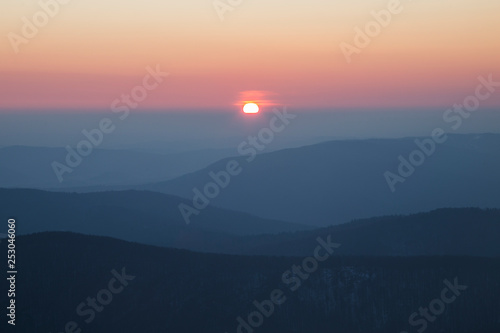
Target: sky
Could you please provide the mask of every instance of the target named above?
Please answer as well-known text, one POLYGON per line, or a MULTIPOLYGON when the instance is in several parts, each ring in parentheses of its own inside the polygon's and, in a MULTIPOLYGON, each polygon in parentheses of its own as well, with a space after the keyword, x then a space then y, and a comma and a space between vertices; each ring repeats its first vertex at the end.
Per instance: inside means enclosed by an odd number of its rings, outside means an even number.
MULTIPOLYGON (((399 13, 391 15, 391 21, 371 38, 370 44, 351 56, 349 63, 340 46, 344 43, 355 46, 355 27, 363 28, 374 20, 371 11, 387 10, 391 1, 341 0, 244 0, 222 14, 216 10, 212 0, 134 0, 71 0, 59 5, 44 23, 40 4, 54 4, 56 0, 1 0, 0 8, 0 112, 96 110, 108 110, 115 100, 143 83, 148 68, 158 68, 170 74, 138 104, 137 108, 160 110, 235 110, 244 101, 258 101, 264 108, 279 105, 307 109, 443 108, 459 102, 474 92, 478 76, 492 75, 500 80, 500 19, 500 2, 496 0, 401 0, 399 13), (33 23, 34 17, 42 20, 37 32, 19 44, 12 43, 15 34, 23 39, 23 17, 33 23)), ((483 102, 483 107, 499 107, 500 93, 483 102)))

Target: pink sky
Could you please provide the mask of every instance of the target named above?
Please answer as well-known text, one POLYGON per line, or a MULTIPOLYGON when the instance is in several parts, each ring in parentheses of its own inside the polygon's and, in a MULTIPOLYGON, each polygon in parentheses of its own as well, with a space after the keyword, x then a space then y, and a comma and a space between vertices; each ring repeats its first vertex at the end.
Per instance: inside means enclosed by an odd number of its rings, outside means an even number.
MULTIPOLYGON (((343 42, 353 44, 355 26, 363 27, 373 19, 369 12, 387 9, 387 1, 327 2, 318 0, 307 3, 297 0, 245 1, 220 20, 210 1, 193 0, 187 3, 175 1, 111 2, 104 4, 95 0, 81 2, 75 0, 61 7, 28 43, 19 45, 19 53, 15 52, 8 37, 9 33, 21 34, 23 16, 31 19, 40 8, 36 0, 22 3, 2 2, 0 10, 5 17, 0 24, 0 34, 5 36, 0 42, 0 109, 107 109, 114 100, 141 83, 147 73, 145 68, 159 66, 170 75, 139 104, 142 109, 231 109, 244 100, 263 100, 267 105, 280 104, 305 108, 322 108, 447 107, 473 93, 479 76, 493 74, 500 82, 500 39, 499 2, 488 0, 468 1, 464 0, 420 1, 401 1, 402 11, 358 54, 352 56, 352 62, 348 64, 339 46, 343 42)), ((500 93, 485 102, 483 106, 495 107, 500 105, 500 93)))

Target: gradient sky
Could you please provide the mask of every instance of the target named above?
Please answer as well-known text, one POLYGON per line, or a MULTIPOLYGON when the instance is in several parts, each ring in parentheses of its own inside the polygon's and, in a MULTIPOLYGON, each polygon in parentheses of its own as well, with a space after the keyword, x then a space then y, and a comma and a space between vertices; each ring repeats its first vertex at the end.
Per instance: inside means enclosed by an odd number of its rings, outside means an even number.
MULTIPOLYGON (((108 109, 112 101, 142 81, 146 67, 158 65, 171 74, 163 84, 149 95, 139 108, 172 109, 231 109, 244 100, 260 99, 270 105, 277 104, 313 109, 322 108, 448 107, 474 92, 478 76, 492 74, 500 81, 500 19, 500 2, 496 0, 402 0, 403 9, 370 45, 348 65, 339 47, 340 42, 353 43, 355 26, 362 27, 371 20, 370 11, 386 9, 388 1, 346 0, 244 0, 221 21, 210 0, 134 0, 72 0, 60 9, 28 44, 20 45, 18 55, 14 51, 7 36, 10 32, 21 34, 22 16, 30 18, 40 9, 37 1, 1 0, 0 7, 0 110, 93 109, 108 109)), ((500 93, 482 106, 500 106, 500 93)))

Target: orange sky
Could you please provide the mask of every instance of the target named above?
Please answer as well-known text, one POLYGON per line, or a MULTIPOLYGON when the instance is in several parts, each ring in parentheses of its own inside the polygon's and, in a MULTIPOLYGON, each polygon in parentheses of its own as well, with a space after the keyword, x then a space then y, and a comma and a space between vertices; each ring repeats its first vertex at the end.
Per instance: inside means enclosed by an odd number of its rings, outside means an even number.
MULTIPOLYGON (((13 33, 22 36, 23 16, 31 21, 40 8, 39 1, 22 1, 5 0, 0 3, 0 70, 0 109, 108 109, 112 101, 142 82, 147 67, 159 66, 171 75, 140 104, 140 108, 170 109, 211 108, 231 109, 243 99, 253 99, 244 92, 257 91, 256 97, 275 104, 312 108, 448 107, 474 92, 478 76, 492 74, 500 81, 500 19, 500 2, 493 0, 479 0, 401 1, 402 12, 393 16, 391 22, 348 64, 339 46, 343 42, 353 44, 355 26, 362 28, 373 19, 369 12, 387 9, 389 1, 353 1, 246 0, 224 15, 222 22, 210 0, 177 1, 133 0, 85 1, 73 0, 59 8, 27 43, 20 44, 16 53, 9 38, 13 33)), ((482 106, 500 106, 499 94, 486 102, 482 106)), ((41 0, 49 4, 57 0, 41 0)))

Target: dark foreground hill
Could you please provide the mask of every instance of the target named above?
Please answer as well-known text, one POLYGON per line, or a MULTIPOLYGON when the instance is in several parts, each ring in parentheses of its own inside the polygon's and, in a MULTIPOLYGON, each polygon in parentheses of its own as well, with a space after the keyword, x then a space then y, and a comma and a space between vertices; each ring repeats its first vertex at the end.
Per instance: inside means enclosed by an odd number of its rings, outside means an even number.
MULTIPOLYGON (((294 292, 290 289, 298 283, 283 282, 282 275, 296 265, 303 265, 303 258, 285 258, 251 257, 205 254, 147 246, 106 238, 65 233, 43 233, 17 238, 16 328, 2 328, 2 332, 34 333, 85 332, 155 333, 160 332, 190 333, 203 331, 209 333, 238 332, 238 316, 248 325, 249 321, 259 327, 240 328, 239 332, 290 333, 416 332, 425 327, 427 332, 478 333, 498 333, 500 313, 500 259, 461 257, 374 258, 362 257, 331 257, 322 262, 303 279, 304 271, 286 276, 302 282, 294 292), (274 300, 281 301, 271 307, 267 301, 275 290, 274 300)), ((0 295, 1 304, 6 304, 6 292, 0 295)), ((0 248, 6 254, 6 243, 2 242, 0 248)), ((5 278, 1 289, 7 290, 5 278)), ((326 249, 317 253, 325 256, 326 249)))
POLYGON ((336 252, 343 255, 399 256, 454 255, 483 256, 500 256, 500 209, 456 208, 454 209, 440 209, 429 212, 403 216, 386 216, 354 221, 353 222, 321 229, 276 235, 259 235, 241 238, 236 246, 229 244, 226 253, 269 255, 306 255, 318 236, 333 235, 336 241, 345 245, 336 252))

